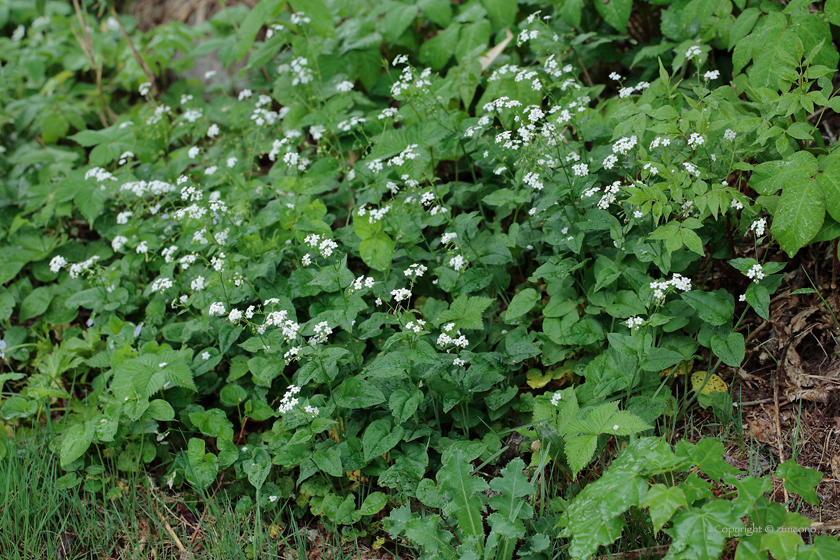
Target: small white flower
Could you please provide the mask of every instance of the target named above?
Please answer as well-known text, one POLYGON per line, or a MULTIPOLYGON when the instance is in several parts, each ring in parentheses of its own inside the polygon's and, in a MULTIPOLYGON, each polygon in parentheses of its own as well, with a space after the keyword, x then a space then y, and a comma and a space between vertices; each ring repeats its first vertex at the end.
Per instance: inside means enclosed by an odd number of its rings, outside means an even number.
POLYGON ((56 255, 51 261, 49 265, 51 272, 56 273, 60 271, 63 267, 67 265, 66 259, 60 255, 56 255))
POLYGON ((200 356, 202 360, 206 360, 210 359, 211 355, 208 351, 203 351, 200 356))
POLYGON ((739 301, 741 302, 745 302, 746 300, 746 294, 741 294, 739 297, 739 301))
POLYGON ((718 79, 720 76, 720 72, 717 70, 711 70, 713 71, 709 71, 705 72, 704 77, 705 80, 711 80, 718 79))
POLYGON ((138 90, 140 94, 140 95, 145 97, 149 94, 151 87, 151 83, 149 82, 145 82, 141 84, 140 85, 138 90))
POLYGON ((612 72, 609 76, 610 79, 616 81, 618 81, 622 79, 622 76, 616 72, 612 72))
POLYGON ((613 431, 617 431, 619 429, 619 425, 614 425, 613 427, 613 431))
POLYGON ((736 137, 736 133, 732 130, 727 128, 724 134, 724 139, 729 141, 733 141, 736 137))
POLYGON ((197 157, 200 152, 200 148, 196 146, 192 146, 188 151, 188 156, 190 159, 194 159, 197 157))
POLYGON ((702 52, 699 46, 694 45, 694 46, 689 47, 685 54, 685 58, 688 60, 692 59, 695 56, 702 54, 702 52))

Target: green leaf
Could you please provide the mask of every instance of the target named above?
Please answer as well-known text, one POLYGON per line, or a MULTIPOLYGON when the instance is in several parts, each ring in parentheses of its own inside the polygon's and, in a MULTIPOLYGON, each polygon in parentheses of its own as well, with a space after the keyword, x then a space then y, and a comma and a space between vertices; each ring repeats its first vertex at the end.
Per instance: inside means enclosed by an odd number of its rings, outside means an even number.
POLYGON ((707 503, 701 509, 691 508, 679 512, 674 516, 671 527, 665 530, 674 539, 664 560, 676 560, 686 558, 690 558, 698 560, 717 560, 723 549, 728 534, 720 530, 721 527, 736 527, 741 526, 740 520, 732 514, 728 500, 716 500, 707 503))
POLYGON ((348 409, 354 409, 367 408, 385 402, 385 397, 380 390, 367 380, 356 378, 350 378, 342 382, 333 395, 333 399, 338 406, 348 409))
POLYGON ((770 296, 768 291, 765 287, 758 283, 752 281, 745 294, 745 300, 751 305, 758 315, 767 320, 769 320, 769 314, 770 296))
MULTIPOLYGON (((797 552, 796 560, 834 560, 840 557, 840 542, 836 537, 828 536, 815 536, 813 545, 806 545, 800 546, 797 552)), ((840 15, 836 23, 840 26, 840 15)), ((840 3, 840 0, 834 3, 840 3)))
POLYGON ((649 490, 640 506, 649 508, 649 510, 654 527, 655 532, 659 532, 667 521, 670 520, 676 510, 680 507, 689 508, 684 492, 678 487, 669 487, 662 484, 654 484, 649 490))
POLYGON ((519 518, 526 519, 533 515, 533 507, 522 498, 534 494, 534 485, 523 472, 526 467, 522 459, 517 457, 510 462, 502 471, 502 477, 494 478, 490 483, 490 488, 501 493, 488 499, 488 505, 499 512, 506 519, 512 522, 519 518))
POLYGON ((423 43, 420 48, 419 57, 421 62, 428 65, 434 70, 439 70, 444 67, 452 56, 459 37, 460 25, 456 23, 453 23, 439 34, 423 43))
POLYGON ((785 185, 779 207, 774 214, 771 229, 773 235, 783 249, 792 257, 805 245, 819 233, 825 217, 825 212, 823 192, 819 185, 809 178, 800 178, 785 185))
POLYGON ((392 431, 390 419, 380 419, 372 422, 365 431, 362 439, 365 461, 370 462, 373 458, 385 454, 398 444, 403 437, 404 433, 403 427, 398 425, 392 431))
POLYGON ((83 456, 90 446, 93 440, 94 432, 92 423, 88 421, 84 424, 77 424, 73 426, 64 434, 60 450, 60 463, 63 468, 83 456))
POLYGON ((205 443, 202 439, 191 438, 188 443, 187 458, 188 462, 184 469, 186 480, 195 488, 201 490, 206 490, 214 481, 218 473, 218 461, 216 456, 211 453, 205 453, 205 443))
POLYGON ((818 471, 800 466, 795 460, 789 459, 783 463, 777 468, 775 476, 784 479, 784 485, 787 490, 801 496, 808 504, 816 505, 820 503, 814 488, 818 485, 822 478, 822 473, 818 471))
POLYGON ((632 6, 632 0, 597 0, 594 3, 596 9, 608 24, 622 33, 627 33, 627 24, 629 20, 632 6))
POLYGON ((423 394, 420 390, 416 390, 410 395, 407 390, 399 389, 392 393, 389 399, 389 407, 397 424, 402 424, 412 417, 423 400, 423 394))
POLYGON ((481 0, 481 5, 487 10, 487 14, 491 22, 493 31, 498 31, 513 24, 517 11, 517 4, 516 0, 481 0))
POLYGON ((478 54, 486 48, 490 39, 491 29, 491 25, 489 21, 485 20, 480 20, 476 22, 465 26, 461 30, 460 37, 455 49, 454 53, 459 64, 464 64, 470 61, 472 56, 477 58, 478 54))
POLYGON ((437 323, 456 322, 456 330, 465 329, 479 330, 483 329, 482 313, 487 309, 494 300, 489 298, 477 297, 468 297, 462 295, 455 299, 448 310, 442 312, 439 316, 437 323))
POLYGON ((363 515, 374 515, 383 509, 387 502, 387 498, 385 494, 381 492, 373 492, 366 497, 359 511, 363 515))
POLYGON ((837 26, 840 26, 840 0, 826 0, 824 8, 824 12, 829 22, 837 26))
POLYGON ((47 309, 53 297, 48 287, 39 287, 34 290, 23 300, 18 320, 22 323, 32 318, 43 314, 47 309))
POLYGON ((704 321, 714 326, 722 325, 728 322, 732 317, 734 313, 734 298, 728 293, 728 298, 723 296, 720 289, 713 293, 695 290, 681 294, 682 299, 686 301, 689 305, 697 311, 699 317, 704 321))
POLYGON ((575 477, 580 470, 588 464, 595 452, 597 444, 597 435, 582 435, 569 438, 565 440, 565 450, 569 466, 572 471, 572 476, 575 477))
POLYGON ((516 294, 511 301, 505 314, 505 321, 509 321, 514 318, 520 317, 531 310, 538 300, 539 296, 537 291, 531 288, 528 288, 516 294))
POLYGON ((255 448, 251 459, 246 459, 243 463, 243 467, 250 483, 257 489, 262 487, 270 471, 272 462, 270 456, 266 450, 262 448, 255 448))
POLYGON ((677 364, 684 360, 682 354, 666 348, 657 347, 647 348, 645 357, 640 366, 644 371, 659 372, 677 364))
POLYGON ((471 476, 472 467, 465 458, 461 450, 457 449, 453 454, 451 460, 445 463, 438 473, 437 479, 450 499, 444 511, 448 515, 454 515, 458 521, 460 528, 467 536, 484 534, 484 528, 482 519, 483 503, 476 496, 487 489, 488 485, 480 478, 471 476))
POLYGON ((579 28, 581 25, 581 20, 583 0, 565 0, 560 10, 561 17, 565 23, 571 27, 579 28))
POLYGON ((761 549, 769 551, 775 560, 794 560, 797 556, 797 548, 804 544, 801 536, 795 532, 781 531, 764 532, 761 537, 761 549))
POLYGON ((388 235, 382 232, 380 232, 373 236, 365 239, 360 243, 360 255, 365 264, 374 269, 383 272, 387 271, 391 264, 394 253, 395 247, 394 243, 388 235))
POLYGON ((726 364, 733 367, 739 367, 744 359, 745 353, 745 341, 743 335, 737 332, 731 332, 725 337, 716 334, 711 337, 711 350, 726 364))
POLYGON ((175 416, 174 410, 168 402, 162 399, 154 399, 149 404, 147 411, 146 411, 152 419, 159 421, 169 421, 174 420, 175 416))

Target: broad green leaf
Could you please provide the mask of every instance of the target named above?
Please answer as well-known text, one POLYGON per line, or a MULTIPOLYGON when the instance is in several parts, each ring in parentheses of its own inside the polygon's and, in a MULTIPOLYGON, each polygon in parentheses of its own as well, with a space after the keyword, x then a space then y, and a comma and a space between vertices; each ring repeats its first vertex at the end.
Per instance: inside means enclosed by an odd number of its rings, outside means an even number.
POLYGON ((814 488, 818 485, 822 478, 822 472, 800 466, 795 460, 790 459, 779 465, 774 476, 784 479, 784 485, 787 490, 801 496, 808 504, 816 505, 820 503, 814 488))
POLYGON ((448 310, 442 312, 437 320, 438 324, 449 322, 456 322, 456 329, 467 329, 478 330, 483 329, 482 313, 487 309, 494 300, 489 298, 477 297, 468 297, 462 295, 455 299, 448 310))
POLYGON ((65 467, 83 456, 90 446, 93 440, 94 433, 93 424, 89 421, 82 424, 77 424, 71 427, 63 436, 59 455, 61 466, 65 467))
POLYGON ((519 317, 529 312, 539 299, 539 295, 537 291, 531 288, 526 288, 514 296, 509 305, 505 314, 505 320, 509 321, 511 319, 519 317))
POLYGON ((681 294, 682 299, 697 311, 699 317, 704 321, 714 326, 722 325, 731 320, 734 313, 734 299, 730 294, 726 294, 728 297, 723 296, 726 292, 719 290, 713 293, 695 290, 681 294))
POLYGON ((784 186, 780 205, 774 214, 771 229, 773 235, 783 249, 792 257, 805 245, 819 233, 825 217, 825 212, 823 192, 819 185, 809 178, 798 178, 784 186))
POLYGON ((21 323, 35 317, 43 314, 47 309, 53 297, 48 287, 42 286, 32 291, 22 302, 19 317, 21 323))
POLYGON ((398 444, 402 439, 404 434, 404 430, 402 426, 395 426, 392 431, 390 419, 380 419, 371 422, 365 431, 362 440, 364 451, 365 461, 370 462, 373 458, 385 454, 398 444))
POLYGON ((761 548, 770 552, 775 560, 794 560, 797 556, 797 548, 804 544, 802 537, 798 534, 794 532, 782 531, 773 531, 769 532, 764 532, 761 537, 761 548))
POLYGON ((674 539, 664 560, 677 560, 685 558, 690 558, 700 560, 718 560, 728 535, 720 530, 721 527, 737 527, 741 525, 741 521, 732 513, 729 504, 726 500, 716 500, 705 504, 701 509, 693 508, 679 511, 672 519, 672 526, 665 530, 674 539))
POLYGON ((684 357, 679 353, 667 348, 653 347, 647 349, 645 356, 640 367, 646 371, 659 372, 677 364, 683 361, 684 357))
POLYGON ((732 332, 725 336, 713 335, 711 339, 711 350, 726 364, 733 367, 739 367, 744 359, 745 353, 745 341, 743 335, 738 332, 732 332))
POLYGON ((206 490, 214 481, 218 473, 218 461, 215 455, 211 453, 205 453, 205 441, 197 438, 191 438, 188 443, 188 449, 186 454, 188 463, 184 467, 186 480, 195 488, 201 490, 206 490))
POLYGON ((373 492, 366 497, 359 511, 363 515, 374 515, 383 509, 387 502, 387 498, 385 494, 381 492, 373 492))
POLYGON ((382 403, 386 400, 382 392, 369 381, 357 378, 349 378, 344 381, 336 390, 333 395, 336 404, 342 408, 353 409, 367 408, 382 403))
POLYGON ((285 4, 285 0, 260 0, 260 2, 250 10, 239 28, 236 49, 236 59, 238 60, 244 57, 253 45, 257 34, 261 27, 266 24, 274 18, 285 4))
POLYGON ((453 23, 439 34, 424 42, 420 47, 419 56, 421 62, 428 65, 434 70, 439 70, 445 66, 452 56, 459 37, 460 25, 456 23, 453 23))
MULTIPOLYGON (((813 545, 806 545, 800 546, 797 552, 796 560, 833 560, 840 557, 840 542, 836 537, 830 536, 815 536, 813 545)), ((840 20, 840 14, 837 19, 840 20)))
POLYGON ((758 315, 767 320, 769 320, 769 315, 770 295, 767 289, 759 283, 752 282, 746 291, 745 296, 746 301, 751 305, 758 315))
POLYGON ((389 399, 389 407, 397 424, 402 424, 413 417, 418 407, 423 402, 423 394, 419 389, 415 389, 412 394, 403 389, 398 389, 392 393, 389 399))
POLYGON ((362 260, 369 266, 375 270, 386 272, 390 267, 394 253, 395 247, 394 243, 387 234, 380 232, 373 236, 365 239, 361 243, 359 249, 362 260))
POLYGON ((152 419, 159 421, 169 421, 174 420, 175 416, 174 410, 168 402, 162 399, 154 399, 149 403, 149 407, 146 411, 152 419))
POLYGON ((487 14, 491 22, 493 31, 498 31, 513 24, 517 11, 517 4, 516 0, 481 0, 481 5, 487 10, 487 14))
POLYGON ((608 24, 622 33, 627 33, 627 24, 629 20, 632 6, 632 0, 610 0, 606 1, 600 0, 593 3, 596 9, 608 24))
POLYGON ((243 464, 243 468, 247 476, 249 481, 254 487, 258 489, 262 487, 271 469, 271 457, 265 449, 259 447, 253 450, 252 456, 244 460, 243 464))
POLYGON ((649 509, 655 532, 659 532, 665 524, 670 520, 674 513, 679 507, 688 508, 688 504, 684 492, 678 487, 669 487, 662 484, 653 484, 640 505, 649 509))

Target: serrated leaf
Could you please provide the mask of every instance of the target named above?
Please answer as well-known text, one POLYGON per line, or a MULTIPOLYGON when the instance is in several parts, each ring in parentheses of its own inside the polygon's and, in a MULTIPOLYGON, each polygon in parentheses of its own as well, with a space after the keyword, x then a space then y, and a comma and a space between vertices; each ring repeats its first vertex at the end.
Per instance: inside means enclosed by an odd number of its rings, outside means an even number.
POLYGON ((482 297, 468 297, 462 295, 455 299, 448 310, 442 312, 437 320, 438 324, 449 322, 456 322, 457 329, 465 329, 478 330, 483 329, 482 313, 487 309, 494 300, 482 297))
POLYGON ((572 476, 575 477, 580 470, 588 464, 595 452, 597 444, 597 435, 580 435, 569 438, 565 440, 565 450, 568 463, 572 471, 572 476))
POLYGON ((450 499, 445 512, 455 516, 461 529, 467 536, 484 534, 484 530, 482 518, 483 504, 476 496, 488 488, 487 482, 479 478, 471 476, 472 469, 470 464, 465 458, 462 451, 458 449, 453 454, 450 461, 446 462, 438 473, 438 480, 450 499))

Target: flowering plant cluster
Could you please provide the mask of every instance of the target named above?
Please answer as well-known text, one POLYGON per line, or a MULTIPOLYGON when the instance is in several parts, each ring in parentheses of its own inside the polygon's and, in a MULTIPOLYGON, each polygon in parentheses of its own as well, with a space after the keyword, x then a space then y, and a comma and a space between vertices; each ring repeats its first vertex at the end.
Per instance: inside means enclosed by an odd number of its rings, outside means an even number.
MULTIPOLYGON (((490 498, 444 506, 461 482, 473 476, 455 463, 496 464, 513 429, 527 437, 522 449, 534 472, 556 463, 563 485, 576 479, 612 440, 657 447, 636 437, 686 410, 686 392, 727 419, 731 413, 731 396, 704 390, 720 366, 739 367, 747 344, 739 326, 748 312, 768 319, 770 295, 780 286, 785 263, 765 261, 767 244, 777 243, 791 256, 807 244, 840 236, 840 161, 810 117, 838 108, 828 70, 838 65, 827 22, 794 1, 785 10, 741 8, 734 27, 732 9, 709 8, 714 30, 673 29, 687 0, 662 9, 662 40, 640 50, 580 40, 582 2, 560 9, 510 1, 400 4, 380 22, 375 13, 345 19, 337 3, 264 1, 234 25, 216 15, 212 38, 174 23, 143 37, 106 21, 92 34, 105 44, 106 76, 121 93, 110 98, 103 89, 81 115, 59 106, 60 117, 50 117, 50 92, 78 87, 30 62, 23 46, 43 46, 75 25, 69 10, 50 3, 50 17, 11 37, 9 59, 30 75, 2 91, 8 134, 0 161, 6 172, 0 211, 0 326, 0 378, 14 393, 2 401, 0 416, 19 427, 49 414, 57 398, 68 403, 57 448, 62 466, 77 483, 104 452, 125 472, 158 467, 163 484, 204 491, 218 480, 230 479, 239 512, 288 506, 295 516, 316 515, 353 537, 391 502, 390 529, 434 556, 437 517, 408 519, 411 504, 422 503, 457 519, 461 545, 543 559, 547 543, 526 535, 522 519, 533 515, 490 498), (206 39, 226 65, 249 54, 243 77, 206 74, 164 85, 143 60, 181 71, 193 63, 192 39, 206 39), (781 26, 796 34, 769 68, 761 52, 781 26), (676 373, 704 360, 709 364, 697 387, 686 387, 676 373), (479 539, 485 502, 496 511, 488 520, 498 538, 479 539), (412 22, 439 31, 418 47, 412 22), (729 271, 728 284, 711 286, 712 269, 729 271), (188 55, 172 63, 175 48, 188 55)), ((586 4, 583 13, 625 34, 632 1, 586 4)), ((586 532, 554 501, 546 534, 579 538, 586 532)), ((695 494, 654 519, 661 528, 682 505, 669 530, 682 539, 677 521, 704 508, 695 494)), ((509 497, 532 483, 510 467, 489 486, 509 497)), ((608 546, 622 533, 616 520, 589 542, 608 546)), ((87 480, 85 490, 102 491, 102 480, 87 480)), ((680 461, 698 460, 683 448, 680 461)))

